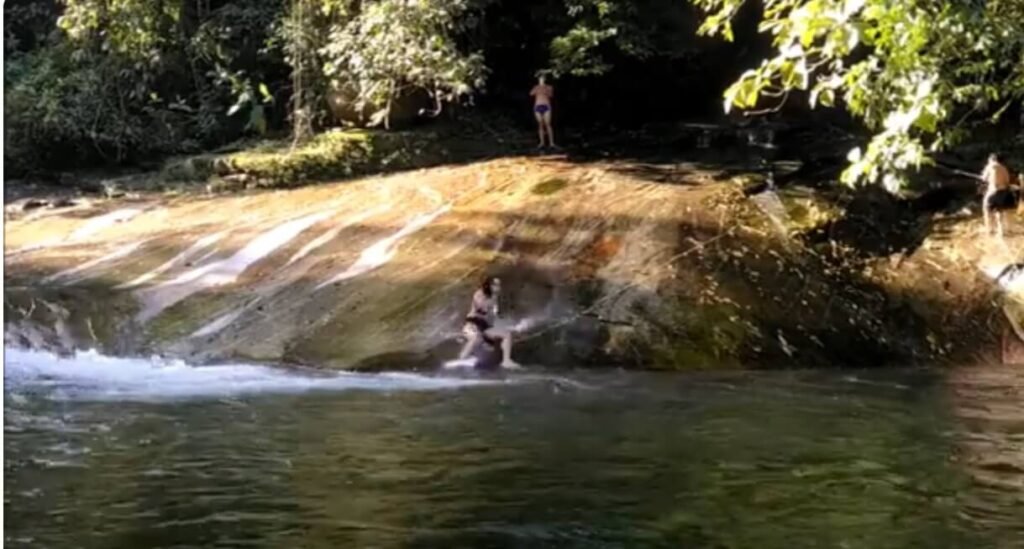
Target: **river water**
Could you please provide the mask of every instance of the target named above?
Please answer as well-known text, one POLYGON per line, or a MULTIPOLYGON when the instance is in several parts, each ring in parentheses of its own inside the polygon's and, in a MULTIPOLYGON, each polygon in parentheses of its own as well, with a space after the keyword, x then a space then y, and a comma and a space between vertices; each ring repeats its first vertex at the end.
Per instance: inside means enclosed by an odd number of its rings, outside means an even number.
POLYGON ((10 547, 438 547, 937 548, 1024 547, 1024 420, 1019 393, 1007 394, 1005 383, 951 382, 939 374, 920 371, 669 374, 626 372, 527 372, 499 377, 400 374, 334 375, 242 365, 195 367, 159 360, 113 359, 87 354, 61 360, 45 353, 5 350, 5 544, 10 547))

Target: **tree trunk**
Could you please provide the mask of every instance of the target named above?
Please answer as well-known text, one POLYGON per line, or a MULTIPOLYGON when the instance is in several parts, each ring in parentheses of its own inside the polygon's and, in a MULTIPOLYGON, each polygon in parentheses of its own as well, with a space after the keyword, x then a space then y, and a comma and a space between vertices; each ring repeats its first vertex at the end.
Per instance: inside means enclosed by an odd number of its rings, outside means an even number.
POLYGON ((312 60, 312 46, 309 39, 310 25, 309 0, 294 0, 292 17, 293 23, 289 39, 292 43, 293 58, 292 75, 293 84, 292 97, 293 147, 311 137, 313 132, 312 123, 312 102, 310 96, 312 81, 310 71, 310 67, 312 60))

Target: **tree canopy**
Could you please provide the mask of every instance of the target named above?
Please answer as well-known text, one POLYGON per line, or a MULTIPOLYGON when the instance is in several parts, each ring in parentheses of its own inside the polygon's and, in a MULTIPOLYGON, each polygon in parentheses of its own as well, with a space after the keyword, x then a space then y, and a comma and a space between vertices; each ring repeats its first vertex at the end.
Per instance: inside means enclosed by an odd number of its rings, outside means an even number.
POLYGON ((322 127, 340 123, 390 126, 397 105, 428 97, 429 106, 418 111, 435 115, 447 104, 474 104, 504 109, 520 105, 535 74, 546 73, 559 79, 561 98, 571 97, 561 115, 591 121, 631 118, 641 121, 691 117, 721 109, 722 92, 727 106, 758 112, 780 109, 787 98, 806 100, 810 105, 844 109, 862 121, 874 136, 866 146, 852 152, 846 182, 880 182, 893 189, 902 183, 902 174, 967 136, 974 123, 995 120, 1024 94, 1024 4, 1018 0, 759 0, 542 0, 534 3, 505 0, 139 0, 11 0, 5 3, 5 156, 10 174, 56 165, 72 167, 99 162, 120 163, 213 147, 247 134, 288 131, 301 138, 322 127), (351 116, 338 121, 337 103, 351 116))
MULTIPOLYGON (((911 0, 896 2, 888 0, 764 0, 764 14, 758 30, 771 35, 775 54, 742 75, 725 93, 725 107, 754 109, 767 103, 781 104, 793 91, 804 91, 811 106, 842 107, 860 119, 874 135, 865 147, 852 150, 842 181, 852 184, 881 182, 891 191, 903 186, 905 173, 930 161, 930 155, 944 149, 966 137, 968 124, 980 118, 995 120, 1014 103, 1024 99, 1024 3, 1017 0, 911 0)), ((693 0, 710 14, 699 31, 732 39, 731 22, 746 0, 693 0)))

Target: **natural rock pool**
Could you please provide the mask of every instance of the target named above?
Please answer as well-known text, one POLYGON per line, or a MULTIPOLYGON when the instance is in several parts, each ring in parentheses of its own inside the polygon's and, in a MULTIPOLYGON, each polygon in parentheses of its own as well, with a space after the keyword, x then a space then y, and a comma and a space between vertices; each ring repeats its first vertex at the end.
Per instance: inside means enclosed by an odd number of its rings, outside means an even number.
POLYGON ((7 348, 5 360, 5 543, 10 547, 686 547, 788 548, 1024 547, 1024 414, 1017 404, 1021 373, 1008 370, 950 381, 940 373, 919 371, 817 371, 681 374, 531 370, 498 376, 322 373, 237 364, 201 367, 161 360, 113 359, 86 353, 69 358, 7 348))

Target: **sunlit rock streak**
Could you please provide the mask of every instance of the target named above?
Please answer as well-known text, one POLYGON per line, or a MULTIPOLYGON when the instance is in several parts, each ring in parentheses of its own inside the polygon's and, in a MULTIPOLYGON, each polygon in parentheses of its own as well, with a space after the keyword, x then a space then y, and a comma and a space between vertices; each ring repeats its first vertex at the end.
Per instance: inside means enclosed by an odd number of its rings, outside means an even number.
POLYGON ((450 203, 430 213, 422 214, 414 218, 404 227, 396 233, 375 243, 363 251, 359 258, 349 268, 317 286, 315 289, 319 289, 335 283, 354 278, 376 269, 389 262, 395 255, 397 251, 397 246, 404 238, 421 230, 451 209, 450 203))
POLYGON ((233 283, 247 268, 289 242, 311 226, 330 217, 334 211, 328 211, 311 214, 285 223, 258 236, 241 249, 226 259, 215 261, 188 271, 169 281, 153 287, 137 291, 145 306, 138 316, 138 320, 144 322, 152 318, 165 309, 198 292, 209 288, 233 283))

